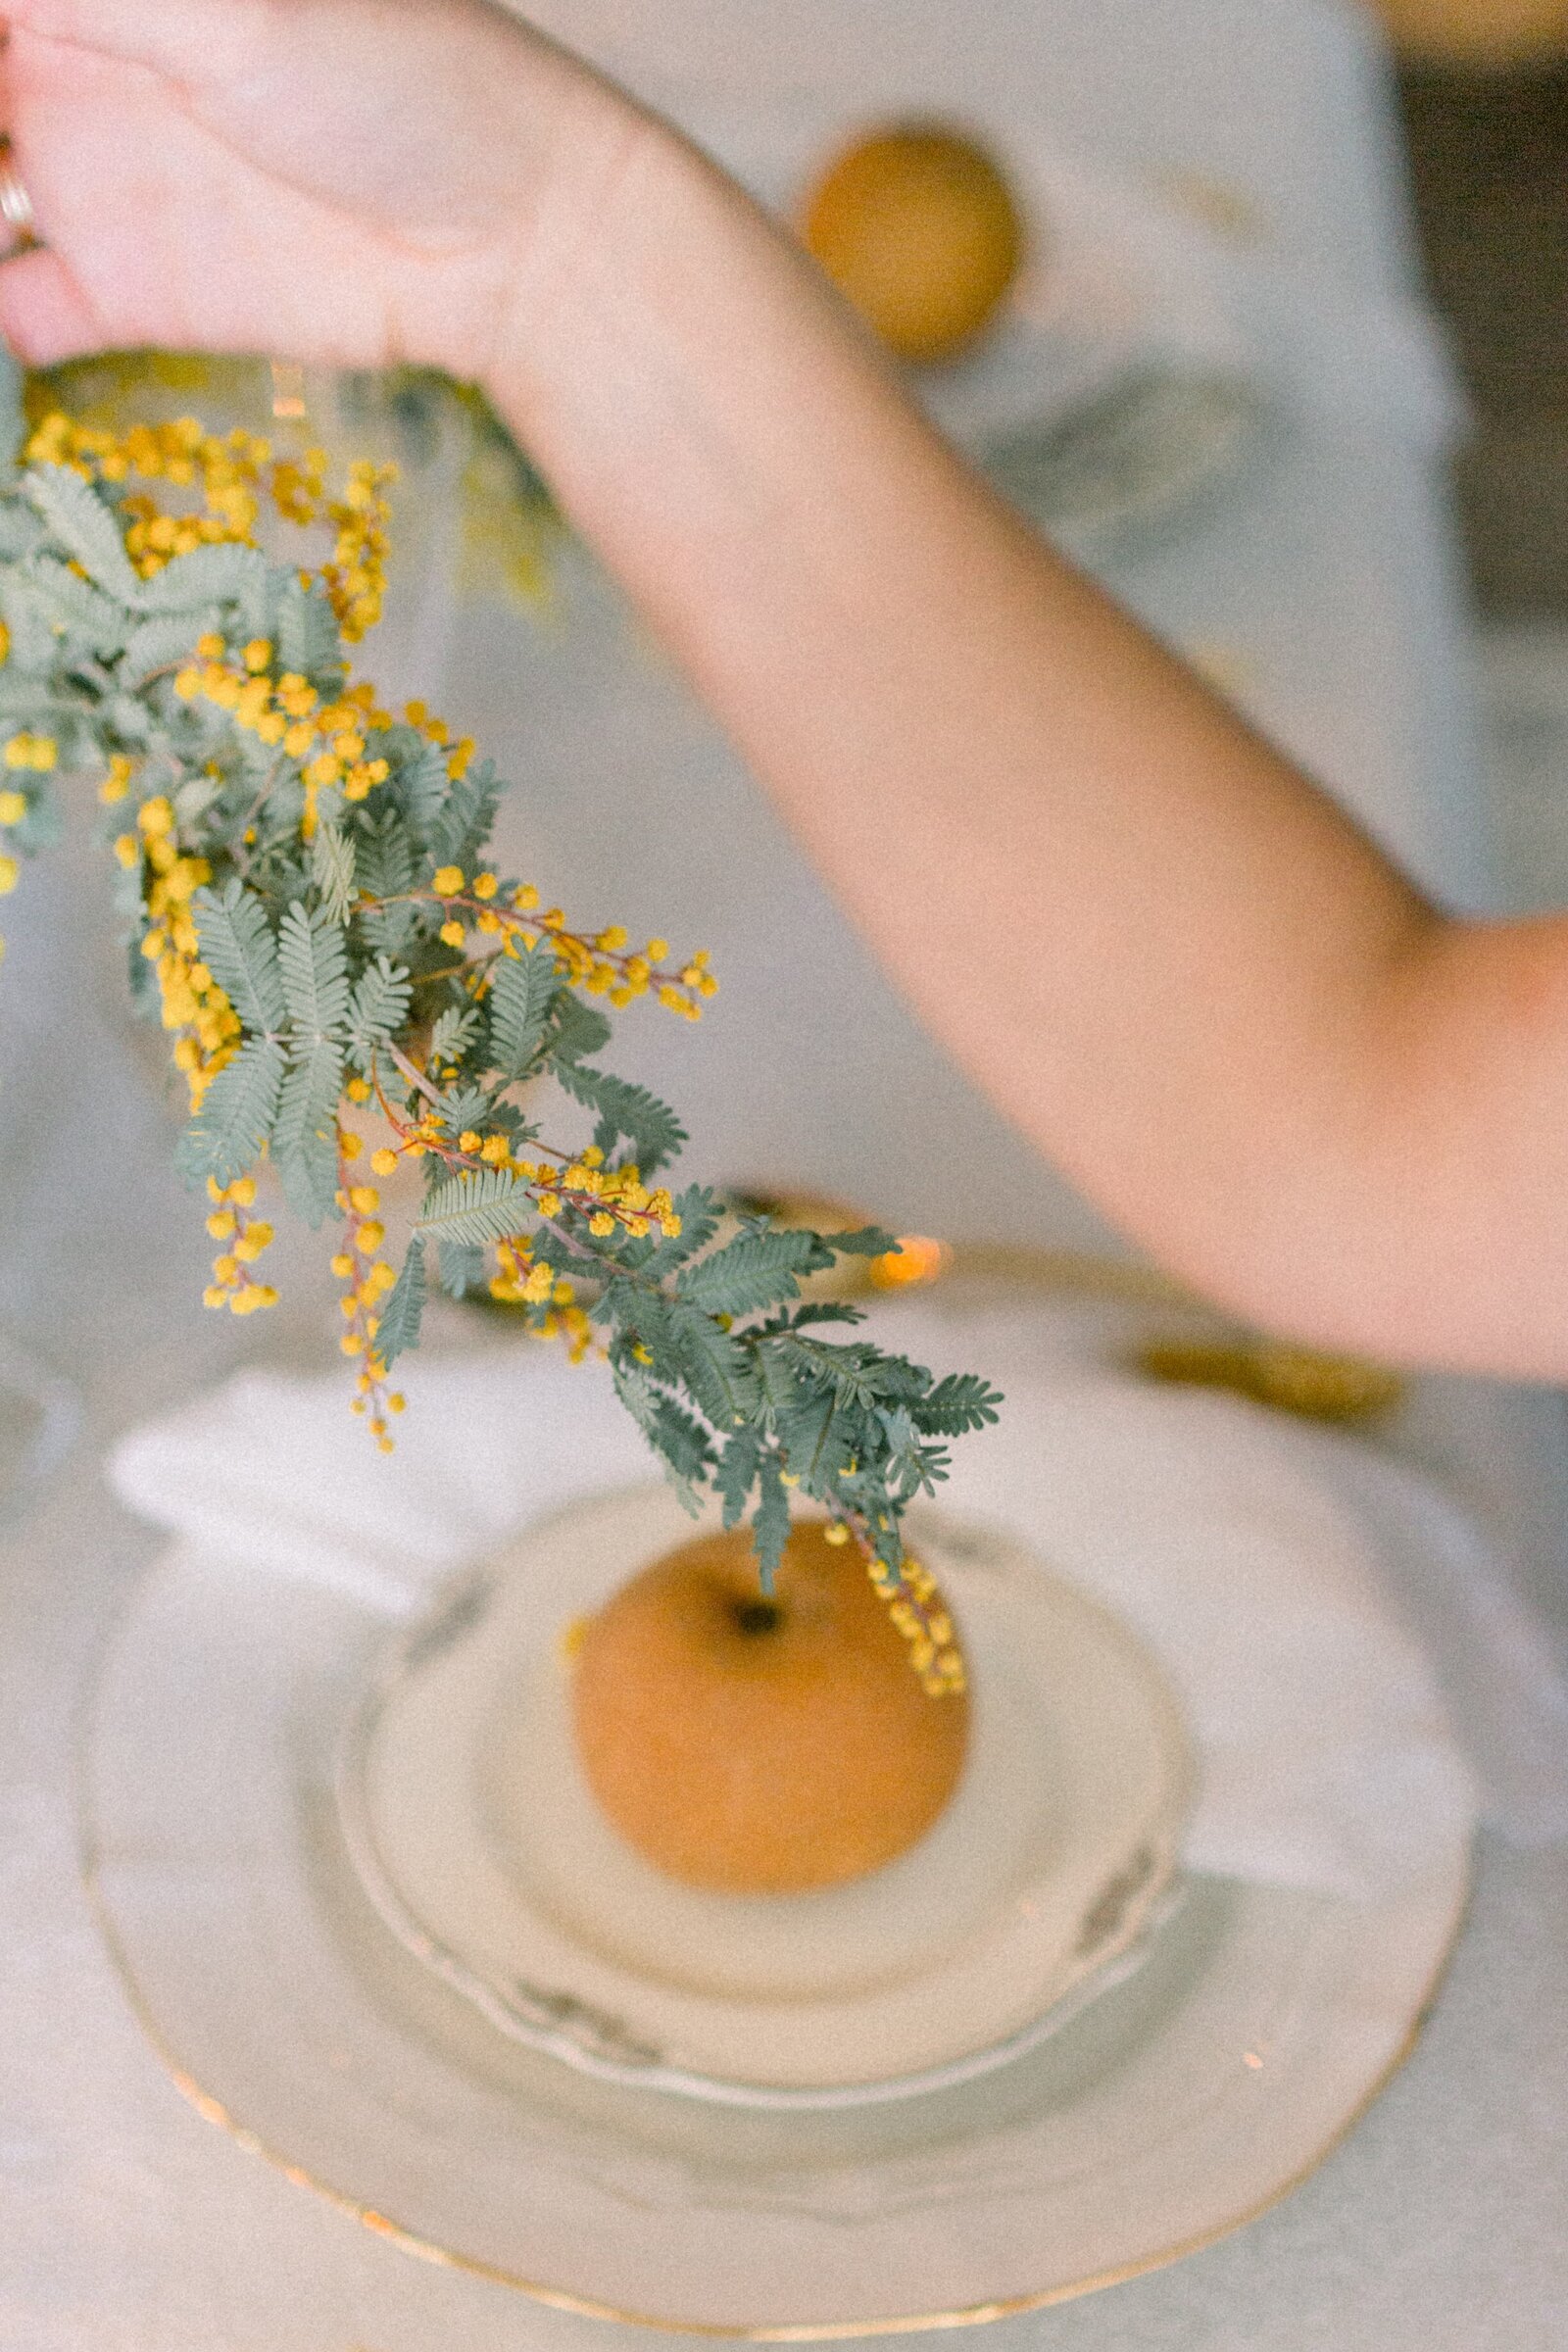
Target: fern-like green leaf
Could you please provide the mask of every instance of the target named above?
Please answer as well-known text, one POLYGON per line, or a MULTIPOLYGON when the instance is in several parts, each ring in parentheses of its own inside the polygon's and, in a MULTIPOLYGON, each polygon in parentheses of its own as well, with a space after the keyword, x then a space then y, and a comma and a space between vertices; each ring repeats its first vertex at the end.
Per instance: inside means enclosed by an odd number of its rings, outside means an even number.
POLYGON ((396 899, 412 888, 416 867, 416 853, 406 822, 395 809, 386 809, 372 822, 361 822, 355 835, 359 881, 362 891, 371 899, 396 899))
POLYGON ((457 1061, 462 1057, 479 1030, 481 1017, 477 1009, 470 1005, 448 1005, 436 1019, 431 1031, 428 1057, 431 1068, 457 1061))
POLYGON ((320 590, 306 590, 295 577, 277 602, 276 646, 280 668, 317 679, 335 668, 340 660, 340 641, 336 620, 326 597, 320 590))
POLYGON ((490 1053, 495 1069, 511 1081, 527 1075, 540 1052, 563 985, 551 948, 543 942, 533 950, 499 961, 490 988, 490 1053))
POLYGON ((126 641, 128 621, 122 606, 54 558, 39 555, 30 568, 29 583, 46 605, 56 622, 64 626, 69 636, 101 656, 117 655, 126 641))
POLYGON ((252 1037, 212 1082, 201 1112, 187 1131, 180 1157, 187 1174, 197 1177, 212 1176, 221 1185, 232 1182, 252 1168, 272 1134, 285 1065, 283 1048, 271 1037, 252 1037))
POLYGON ((140 683, 156 671, 186 662, 199 637, 218 628, 221 616, 216 606, 192 612, 165 613, 141 622, 125 641, 120 663, 121 679, 140 683))
POLYGON ((197 894, 193 907, 203 958, 248 1031, 270 1033, 279 1030, 285 1021, 285 1001, 276 946, 261 899, 235 879, 220 897, 205 891, 197 894))
POLYGON ((19 497, 0 497, 0 562, 9 564, 20 564, 39 547, 44 535, 44 526, 37 513, 19 497))
POLYGON ((639 1272, 645 1280, 661 1281, 677 1270, 710 1243, 722 1220, 718 1200, 710 1188, 693 1184, 674 1197, 673 1206, 680 1223, 680 1233, 643 1246, 647 1253, 636 1261, 639 1272))
POLYGON ((375 1337, 375 1348, 384 1363, 390 1366, 397 1358, 417 1346, 427 1292, 426 1247, 417 1237, 412 1242, 397 1281, 382 1307, 375 1337))
POLYGON ((337 1115, 343 1081, 342 1049, 328 1037, 303 1035, 291 1051, 290 1064, 282 1085, 272 1146, 280 1177, 291 1206, 314 1227, 319 1225, 333 1207, 338 1179, 337 1115))
POLYGON ((39 464, 24 477, 24 489, 58 546, 80 565, 94 584, 121 604, 134 608, 142 604, 144 584, 126 555, 118 519, 96 490, 72 468, 39 464))
POLYGON ((766 1427, 775 1430, 780 1419, 798 1408, 803 1396, 801 1384, 784 1350, 772 1342, 755 1344, 749 1341, 751 1359, 759 1388, 760 1412, 766 1427))
POLYGON ((558 1068, 567 1063, 574 1064, 603 1049, 612 1035, 611 1023, 597 1007, 585 1003, 568 988, 563 988, 557 1000, 549 1045, 550 1059, 558 1068))
POLYGON ((344 930, 323 910, 312 915, 297 902, 283 915, 277 935, 277 953, 288 1018, 300 1034, 318 1039, 335 1034, 347 1015, 350 998, 344 930))
POLYGON ((149 613, 193 613, 213 605, 253 600, 266 593, 266 559, 254 548, 235 544, 210 545, 172 558, 162 570, 141 584, 140 605, 149 613))
POLYGON ((416 834, 424 845, 431 867, 448 862, 430 851, 429 836, 438 827, 442 807, 451 788, 448 753, 439 746, 418 741, 409 757, 398 765, 397 788, 400 802, 416 834))
POLYGON ((618 1399, 646 1435, 650 1435, 655 1406, 659 1392, 652 1381, 636 1362, 620 1357, 612 1361, 612 1376, 618 1399))
POLYGON ((913 1427, 924 1435, 956 1437, 996 1422, 1004 1399, 1001 1394, 976 1375, 956 1374, 947 1376, 927 1395, 910 1402, 907 1408, 913 1427))
POLYGON ((656 1446, 680 1481, 692 1483, 702 1480, 716 1461, 710 1438, 701 1422, 667 1394, 659 1394, 654 1407, 652 1433, 656 1446))
POLYGON ((489 761, 476 762, 462 779, 449 777, 426 835, 428 853, 435 864, 455 863, 466 871, 472 871, 492 832, 502 788, 489 761))
POLYGON ((753 1523, 753 1542, 759 1562, 762 1591, 769 1595, 774 1591, 777 1572, 791 1528, 788 1493, 783 1484, 780 1462, 768 1452, 761 1457, 759 1468, 759 1499, 753 1523))
POLYGON ((724 1446, 715 1483, 722 1504, 722 1524, 726 1530, 734 1529, 744 1517, 760 1465, 762 1446, 761 1435, 754 1428, 742 1428, 733 1433, 724 1446))
POLYGON ((573 1061, 558 1061, 554 1064, 556 1079, 569 1095, 599 1114, 593 1142, 608 1155, 622 1137, 630 1144, 638 1166, 647 1177, 677 1154, 688 1137, 672 1110, 645 1088, 602 1072, 585 1069, 573 1061))
POLYGON ((450 1132, 456 1136, 469 1129, 482 1130, 489 1124, 493 1099, 486 1088, 476 1085, 460 1085, 440 1097, 440 1113, 450 1132))
POLYGON ((694 1300, 710 1312, 740 1316, 798 1297, 800 1275, 831 1264, 830 1250, 812 1232, 779 1228, 743 1234, 718 1250, 684 1268, 677 1283, 681 1295, 694 1300))
POLYGON ((792 1475, 799 1480, 804 1491, 820 1498, 830 1494, 851 1448, 841 1407, 830 1388, 801 1398, 796 1406, 778 1419, 777 1436, 792 1475))
POLYGON ((451 1243, 480 1246, 496 1243, 519 1233, 535 1220, 536 1211, 526 1185, 505 1170, 487 1169, 470 1177, 457 1176, 439 1185, 427 1200, 416 1229, 420 1234, 451 1243))
POLYGON ((357 868, 355 841, 332 824, 321 823, 311 846, 311 875, 319 898, 322 914, 336 926, 347 924, 355 905, 357 868))
POLYGON ((483 1248, 442 1241, 438 1251, 440 1286, 448 1296, 460 1300, 482 1292, 486 1287, 486 1257, 483 1248))
POLYGON ((12 696, 22 698, 24 709, 43 689, 41 682, 58 668, 62 649, 46 606, 24 575, 12 572, 0 582, 0 607, 9 635, 6 684, 12 696))
POLYGON ((701 1506, 701 1485, 713 1459, 711 1444, 701 1423, 652 1381, 637 1364, 621 1359, 612 1366, 617 1398, 638 1424, 685 1507, 695 1516, 701 1506))
POLYGON ((829 1386, 840 1404, 869 1413, 884 1394, 885 1362, 877 1350, 863 1344, 823 1343, 794 1331, 781 1335, 775 1344, 776 1352, 798 1377, 813 1387, 829 1386))
MULTIPOLYGON (((717 1429, 726 1432, 743 1424, 759 1406, 760 1395, 757 1373, 750 1357, 708 1313, 685 1301, 664 1301, 664 1311, 670 1346, 681 1373, 703 1412, 717 1429)), ((647 1322, 646 1310, 639 1307, 639 1319, 647 1322)))
POLYGON ((157 730, 145 704, 129 693, 118 692, 109 697, 104 706, 104 715, 112 732, 122 746, 128 744, 147 744, 157 730))

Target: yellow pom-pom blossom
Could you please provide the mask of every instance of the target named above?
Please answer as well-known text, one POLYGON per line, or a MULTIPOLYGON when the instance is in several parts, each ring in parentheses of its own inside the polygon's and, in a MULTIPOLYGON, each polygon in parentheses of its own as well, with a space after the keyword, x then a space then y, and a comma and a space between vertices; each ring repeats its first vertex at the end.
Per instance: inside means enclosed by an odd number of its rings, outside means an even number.
POLYGON ((115 806, 129 796, 135 771, 135 762, 126 755, 117 754, 111 757, 108 765, 108 773, 99 788, 99 800, 106 807, 115 806))
POLYGON ((381 1199, 375 1187, 347 1181, 352 1153, 343 1152, 345 1131, 339 1126, 340 1184, 336 1202, 346 1218, 349 1248, 333 1256, 332 1270, 346 1286, 340 1304, 346 1327, 340 1343, 343 1353, 358 1365, 354 1410, 368 1416, 370 1430, 382 1451, 393 1449, 387 1418, 403 1409, 404 1397, 387 1387, 388 1368, 375 1349, 381 1307, 397 1282, 393 1267, 379 1255, 386 1234, 377 1213, 381 1199))
POLYGON ((12 736, 6 743, 3 756, 5 767, 12 770, 30 769, 39 772, 49 772, 57 765, 58 748, 54 738, 24 732, 12 736))
POLYGON ((199 936, 189 904, 196 891, 212 877, 207 859, 180 852, 172 802, 162 794, 143 803, 137 812, 137 837, 126 837, 130 856, 122 855, 122 863, 143 866, 145 903, 150 925, 141 942, 141 955, 154 965, 160 991, 163 1026, 173 1037, 172 1059, 186 1078, 192 1112, 199 1110, 214 1078, 237 1052, 243 1030, 236 1011, 200 957, 199 936))
POLYGON ((214 1209, 207 1219, 208 1234, 221 1245, 213 1264, 213 1280, 203 1295, 204 1305, 245 1316, 274 1306, 278 1296, 271 1286, 258 1281, 250 1269, 274 1239, 271 1225, 251 1215, 257 1190, 254 1179, 244 1176, 225 1188, 210 1178, 207 1191, 214 1209))

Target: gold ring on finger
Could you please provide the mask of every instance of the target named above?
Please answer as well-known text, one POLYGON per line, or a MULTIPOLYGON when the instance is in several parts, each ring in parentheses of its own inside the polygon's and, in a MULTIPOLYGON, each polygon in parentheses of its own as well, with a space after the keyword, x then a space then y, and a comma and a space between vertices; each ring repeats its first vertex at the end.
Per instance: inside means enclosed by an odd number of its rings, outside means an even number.
POLYGON ((29 194, 13 161, 13 152, 10 139, 0 136, 0 219, 11 232, 17 247, 24 248, 37 242, 35 214, 29 194))

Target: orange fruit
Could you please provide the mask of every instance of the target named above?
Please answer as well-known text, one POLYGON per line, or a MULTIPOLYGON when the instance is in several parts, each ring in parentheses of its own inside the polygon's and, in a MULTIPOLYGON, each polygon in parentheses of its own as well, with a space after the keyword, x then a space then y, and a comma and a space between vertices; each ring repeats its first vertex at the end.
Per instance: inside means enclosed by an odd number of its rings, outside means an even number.
POLYGON ((573 1658, 572 1706, 577 1751, 595 1796, 621 1836, 653 1866, 689 1886, 743 1895, 783 1894, 843 1884, 875 1870, 910 1847, 940 1816, 961 1773, 969 1729, 965 1693, 927 1694, 855 1547, 827 1544, 824 1522, 800 1522, 790 1537, 771 1598, 762 1597, 751 1540, 743 1533, 698 1538, 665 1555, 624 1586, 588 1624, 573 1658))
POLYGON ((804 242, 823 270, 888 347, 903 359, 929 363, 952 359, 973 343, 991 321, 1017 273, 1026 241, 1019 210, 1002 171, 985 150, 952 128, 909 122, 863 137, 836 159, 812 190, 802 218, 804 242))

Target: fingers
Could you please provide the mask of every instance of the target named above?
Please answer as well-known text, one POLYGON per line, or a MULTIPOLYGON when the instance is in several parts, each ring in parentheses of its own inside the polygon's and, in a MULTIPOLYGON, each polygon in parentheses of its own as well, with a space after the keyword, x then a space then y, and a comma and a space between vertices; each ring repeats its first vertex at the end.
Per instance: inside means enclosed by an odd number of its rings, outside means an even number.
POLYGON ((102 348, 103 335, 83 295, 59 256, 34 248, 0 264, 0 338, 16 358, 30 368, 51 366, 102 348))

